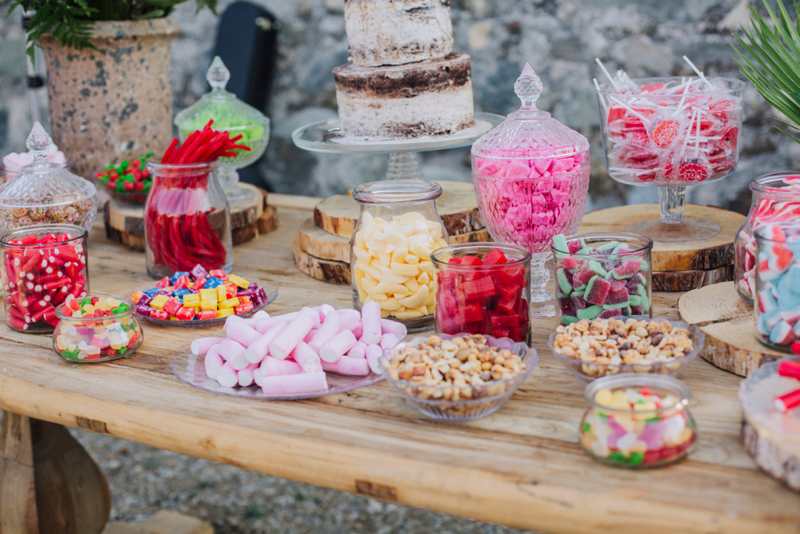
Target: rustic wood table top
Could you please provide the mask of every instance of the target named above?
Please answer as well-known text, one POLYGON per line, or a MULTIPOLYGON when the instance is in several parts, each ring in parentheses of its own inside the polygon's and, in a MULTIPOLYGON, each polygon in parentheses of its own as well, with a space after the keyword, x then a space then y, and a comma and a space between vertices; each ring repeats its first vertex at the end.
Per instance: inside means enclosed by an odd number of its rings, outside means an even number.
MULTIPOLYGON (((145 342, 133 357, 104 364, 88 365, 65 363, 51 349, 51 337, 21 334, 0 326, 0 408, 26 416, 96 432, 284 478, 519 528, 555 533, 675 533, 800 532, 800 497, 760 471, 745 452, 740 436, 741 407, 737 397, 740 378, 697 359, 681 377, 691 386, 700 441, 691 458, 671 467, 638 472, 604 466, 590 459, 578 445, 578 424, 586 406, 582 387, 547 349, 546 340, 556 321, 534 320, 533 342, 541 357, 537 367, 516 394, 493 416, 466 423, 444 423, 425 418, 385 382, 343 394, 302 401, 258 401, 211 394, 181 383, 169 372, 170 353, 196 336, 214 334, 219 329, 162 328, 143 321, 145 342)), ((351 288, 323 283, 301 274, 293 263, 290 240, 318 199, 270 195, 270 203, 279 207, 280 230, 235 248, 234 272, 272 282, 279 290, 278 300, 266 309, 272 315, 326 302, 338 307, 351 307, 351 288)), ((121 295, 147 282, 144 256, 109 242, 98 225, 90 237, 90 281, 93 295, 121 295)), ((655 315, 677 318, 677 293, 654 295, 655 315)))

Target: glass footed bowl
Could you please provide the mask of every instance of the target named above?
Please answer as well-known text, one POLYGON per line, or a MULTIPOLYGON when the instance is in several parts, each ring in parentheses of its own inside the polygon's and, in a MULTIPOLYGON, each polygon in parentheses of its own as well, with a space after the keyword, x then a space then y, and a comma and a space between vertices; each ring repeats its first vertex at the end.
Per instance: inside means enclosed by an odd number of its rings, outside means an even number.
POLYGON ((673 321, 663 318, 652 318, 645 316, 637 316, 631 317, 617 316, 613 319, 625 321, 629 319, 648 321, 669 322, 673 327, 686 328, 689 332, 689 336, 693 344, 693 350, 681 357, 662 362, 623 364, 604 364, 584 361, 561 354, 554 347, 555 332, 551 333, 548 339, 548 346, 552 352, 581 384, 587 384, 601 377, 629 373, 658 374, 674 376, 679 376, 690 363, 696 359, 705 344, 705 334, 695 325, 690 325, 682 321, 673 321))
MULTIPOLYGON (((394 379, 389 372, 388 366, 392 353, 408 344, 424 343, 430 336, 420 336, 401 343, 392 349, 384 351, 384 357, 379 360, 380 371, 384 378, 423 414, 434 419, 450 421, 466 421, 490 415, 498 410, 524 382, 538 362, 537 350, 524 343, 516 343, 509 338, 496 338, 484 334, 489 346, 511 350, 521 357, 526 366, 525 370, 511 379, 492 381, 483 386, 468 386, 462 387, 450 386, 426 386, 409 382, 401 379, 394 379), (470 390, 470 394, 479 398, 457 401, 442 401, 423 398, 423 394, 445 389, 450 390, 457 389, 461 391, 470 390)), ((442 341, 471 335, 464 333, 454 335, 436 334, 442 341)))

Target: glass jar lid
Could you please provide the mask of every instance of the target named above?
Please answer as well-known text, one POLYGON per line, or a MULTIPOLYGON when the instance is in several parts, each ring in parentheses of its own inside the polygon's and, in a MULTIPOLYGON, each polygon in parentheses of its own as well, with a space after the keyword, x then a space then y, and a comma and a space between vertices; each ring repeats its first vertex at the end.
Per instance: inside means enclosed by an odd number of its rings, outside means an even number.
POLYGON ((29 165, 25 166, 16 178, 0 186, 0 208, 36 207, 66 205, 96 197, 96 188, 91 182, 69 172, 59 165, 47 159, 48 148, 54 143, 40 123, 36 121, 27 139, 26 146, 33 156, 33 162, 29 165))
POLYGON ((199 100, 177 115, 174 122, 184 136, 202 128, 213 118, 213 129, 222 131, 229 131, 232 137, 242 134, 242 142, 253 141, 263 138, 267 134, 266 130, 269 120, 263 113, 239 99, 225 88, 230 78, 230 72, 224 64, 219 56, 216 56, 207 72, 206 77, 212 88, 210 92, 202 96, 199 100))
POLYGON ((472 146, 472 155, 484 158, 509 159, 530 159, 564 157, 585 152, 589 149, 589 142, 584 136, 562 124, 547 112, 539 110, 535 103, 543 89, 543 83, 528 63, 514 85, 515 92, 522 102, 521 109, 508 115, 507 119, 480 138, 472 146))
POLYGON ((440 197, 443 191, 439 184, 423 180, 387 180, 378 182, 371 182, 360 185, 353 190, 353 198, 358 202, 364 204, 395 204, 416 203, 434 200, 440 197))

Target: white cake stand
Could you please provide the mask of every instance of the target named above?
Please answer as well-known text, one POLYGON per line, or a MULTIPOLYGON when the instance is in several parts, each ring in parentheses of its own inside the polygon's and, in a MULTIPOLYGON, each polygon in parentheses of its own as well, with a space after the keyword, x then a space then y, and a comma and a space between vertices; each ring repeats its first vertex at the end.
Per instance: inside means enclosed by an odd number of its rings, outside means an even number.
POLYGON ((341 132, 341 121, 337 118, 313 123, 296 129, 292 134, 292 140, 299 148, 313 152, 342 154, 355 153, 390 154, 386 179, 422 179, 417 153, 427 151, 457 148, 469 146, 485 133, 505 120, 504 116, 489 113, 475 112, 475 126, 447 136, 425 137, 410 139, 370 138, 345 137, 341 132))

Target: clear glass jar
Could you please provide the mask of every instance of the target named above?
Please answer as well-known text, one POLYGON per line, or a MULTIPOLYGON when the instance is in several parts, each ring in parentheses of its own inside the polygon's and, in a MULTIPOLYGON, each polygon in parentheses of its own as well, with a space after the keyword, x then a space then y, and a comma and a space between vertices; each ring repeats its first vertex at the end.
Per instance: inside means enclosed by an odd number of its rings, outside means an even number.
MULTIPOLYGON (((53 333, 53 350, 61 357, 68 361, 86 363, 98 363, 123 358, 135 352, 143 343, 143 332, 141 326, 132 314, 134 307, 131 301, 122 298, 100 297, 106 300, 110 299, 125 306, 118 306, 115 313, 101 317, 88 316, 80 318, 64 312, 69 303, 63 303, 56 308, 55 313, 60 322, 53 333)), ((90 297, 84 297, 84 299, 94 300, 90 297)))
POLYGON ((757 337, 764 344, 777 350, 788 351, 796 342, 800 351, 797 339, 800 335, 800 256, 800 221, 764 224, 755 229, 756 249, 756 301, 754 307, 757 337))
POLYGON ((529 300, 530 274, 530 252, 521 246, 498 243, 465 243, 446 246, 435 250, 431 257, 434 267, 436 282, 436 331, 445 334, 465 333, 491 335, 496 338, 509 338, 516 342, 530 343, 530 317, 529 300))
POLYGON ((579 429, 581 445, 587 454, 598 461, 617 467, 638 468, 658 467, 676 462, 687 456, 697 439, 697 426, 688 408, 692 393, 685 384, 670 376, 623 374, 600 378, 586 386, 584 394, 589 407, 584 414, 579 429))
POLYGON ((559 324, 566 325, 584 319, 605 318, 619 316, 652 316, 652 271, 651 254, 653 243, 649 238, 628 233, 589 233, 570 236, 553 242, 552 249, 554 256, 553 268, 556 279, 557 313, 559 324))
POLYGON ((550 242, 556 234, 576 232, 584 214, 588 193, 590 169, 589 143, 586 138, 551 117, 549 113, 537 109, 535 103, 543 89, 542 82, 527 63, 513 87, 523 106, 503 122, 475 142, 472 148, 472 175, 481 214, 487 229, 494 240, 523 246, 532 253, 531 292, 534 317, 554 316, 552 297, 545 288, 550 277, 544 263, 550 258, 550 242))
POLYGON ((759 225, 800 219, 800 175, 784 172, 769 174, 758 177, 749 186, 752 193, 751 207, 747 217, 737 233, 735 240, 734 280, 739 297, 753 305, 753 295, 755 291, 756 265, 756 240, 753 232, 759 225))
POLYGON ((430 256, 433 251, 450 243, 448 235, 436 208, 436 200, 442 193, 442 188, 436 183, 420 180, 393 180, 389 181, 365 183, 354 189, 353 197, 360 205, 361 211, 351 242, 351 273, 354 307, 359 310, 365 302, 376 301, 381 305, 382 316, 404 323, 411 333, 433 327, 435 304, 434 268, 430 256))
POLYGON ((229 132, 231 138, 242 136, 236 143, 250 147, 251 151, 237 150, 237 156, 221 158, 221 165, 217 173, 217 179, 230 202, 245 199, 252 195, 252 191, 238 187, 239 178, 237 169, 245 167, 257 161, 263 154, 268 144, 270 135, 270 120, 257 109, 240 100, 225 88, 230 78, 230 72, 218 56, 213 61, 207 72, 206 77, 213 90, 176 116, 174 122, 178 130, 181 143, 195 130, 201 130, 212 118, 214 130, 229 132))
POLYGON ((90 230, 95 219, 97 210, 96 189, 92 183, 67 171, 61 165, 48 161, 48 151, 52 144, 52 140, 40 123, 36 122, 27 140, 27 146, 34 158, 33 163, 23 168, 21 173, 13 179, 0 186, 0 232, 26 226, 42 224, 73 224, 90 230))
POLYGON ((80 298, 89 292, 87 245, 88 232, 83 228, 73 225, 41 225, 19 228, 6 233, 0 239, 0 250, 2 254, 2 276, 6 322, 11 329, 28 333, 51 333, 58 322, 54 309, 71 295, 80 298))
POLYGON ((213 174, 220 164, 219 160, 194 164, 162 164, 151 157, 146 164, 154 181, 145 206, 145 246, 148 275, 156 279, 171 276, 176 272, 190 272, 198 263, 207 270, 220 269, 231 272, 233 261, 230 209, 226 198, 213 174))

